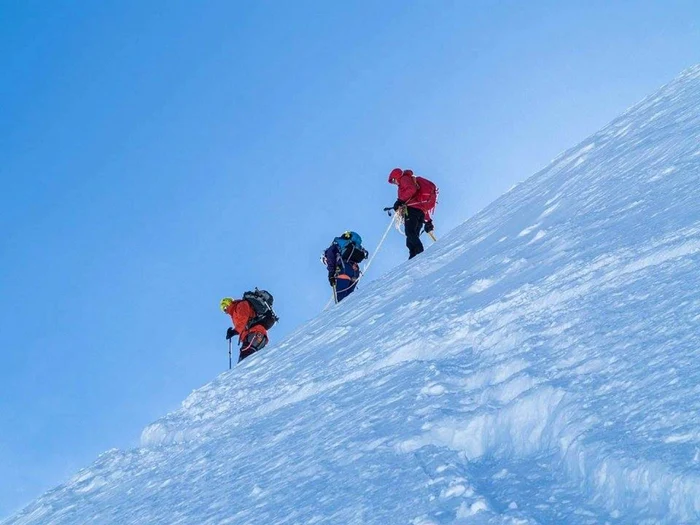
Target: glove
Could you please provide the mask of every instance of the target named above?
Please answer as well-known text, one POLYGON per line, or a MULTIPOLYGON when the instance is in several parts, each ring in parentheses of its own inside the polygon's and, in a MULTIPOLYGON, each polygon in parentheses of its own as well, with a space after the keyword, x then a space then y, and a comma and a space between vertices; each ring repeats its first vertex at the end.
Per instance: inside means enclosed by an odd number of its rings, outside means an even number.
POLYGON ((405 205, 405 202, 399 199, 397 199, 394 204, 393 207, 394 211, 398 211, 399 208, 405 205))
POLYGON ((226 338, 228 341, 237 335, 238 335, 238 333, 234 328, 230 327, 227 329, 226 338))
POLYGON ((432 220, 428 221, 427 221, 424 226, 424 231, 427 233, 429 233, 433 231, 434 230, 434 226, 432 220))
POLYGON ((329 273, 328 278, 331 287, 336 285, 336 278, 335 274, 331 273, 329 273))

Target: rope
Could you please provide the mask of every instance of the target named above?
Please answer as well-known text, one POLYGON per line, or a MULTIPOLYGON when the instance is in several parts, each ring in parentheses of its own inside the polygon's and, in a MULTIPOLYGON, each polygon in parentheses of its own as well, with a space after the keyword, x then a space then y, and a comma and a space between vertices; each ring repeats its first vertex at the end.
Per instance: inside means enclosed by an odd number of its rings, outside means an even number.
POLYGON ((335 297, 335 293, 332 292, 331 298, 329 300, 326 304, 323 309, 323 311, 327 310, 330 306, 336 302, 335 297))
POLYGON ((374 252, 357 281, 355 283, 355 288, 359 283, 361 279, 362 279, 369 269, 374 259, 378 253, 392 226, 395 223, 396 215, 395 213, 391 218, 390 222, 385 231, 374 252))
MULTIPOLYGON (((403 212, 402 213, 396 212, 394 216, 395 216, 395 228, 401 235, 405 236, 405 216, 403 212)), ((400 208, 401 211, 401 209, 405 210, 405 208, 400 208)))

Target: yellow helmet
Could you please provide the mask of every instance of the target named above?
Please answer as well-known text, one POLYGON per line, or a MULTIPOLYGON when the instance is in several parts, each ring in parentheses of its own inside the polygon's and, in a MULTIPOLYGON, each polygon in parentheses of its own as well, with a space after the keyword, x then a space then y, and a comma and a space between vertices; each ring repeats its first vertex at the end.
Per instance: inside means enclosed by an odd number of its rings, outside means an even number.
POLYGON ((222 312, 226 313, 226 311, 230 306, 233 302, 233 298, 226 297, 221 300, 220 305, 222 312))

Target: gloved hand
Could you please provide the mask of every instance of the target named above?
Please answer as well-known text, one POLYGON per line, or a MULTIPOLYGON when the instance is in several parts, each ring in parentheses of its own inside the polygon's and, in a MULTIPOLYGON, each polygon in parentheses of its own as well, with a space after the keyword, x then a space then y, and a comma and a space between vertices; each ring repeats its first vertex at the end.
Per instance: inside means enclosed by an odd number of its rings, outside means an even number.
POLYGON ((233 327, 229 327, 227 330, 226 337, 227 340, 229 340, 238 335, 238 333, 233 327))
POLYGON ((336 275, 333 273, 329 273, 328 278, 331 287, 336 285, 336 275))
POLYGON ((429 233, 433 231, 434 230, 434 226, 432 220, 430 220, 426 222, 424 226, 424 231, 427 233, 429 233))
POLYGON ((405 205, 405 202, 399 199, 397 199, 394 204, 393 207, 394 211, 398 211, 399 208, 405 205))

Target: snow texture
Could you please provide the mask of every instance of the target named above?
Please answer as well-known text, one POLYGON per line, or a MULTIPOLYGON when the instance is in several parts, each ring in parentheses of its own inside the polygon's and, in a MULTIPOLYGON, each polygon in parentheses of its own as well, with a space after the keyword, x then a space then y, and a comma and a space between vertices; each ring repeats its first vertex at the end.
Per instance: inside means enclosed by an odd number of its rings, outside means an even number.
POLYGON ((414 259, 375 281, 277 343, 192 393, 177 410, 144 429, 140 449, 108 451, 63 485, 47 493, 2 525, 55 524, 538 524, 700 523, 700 68, 695 66, 511 191, 414 259))

